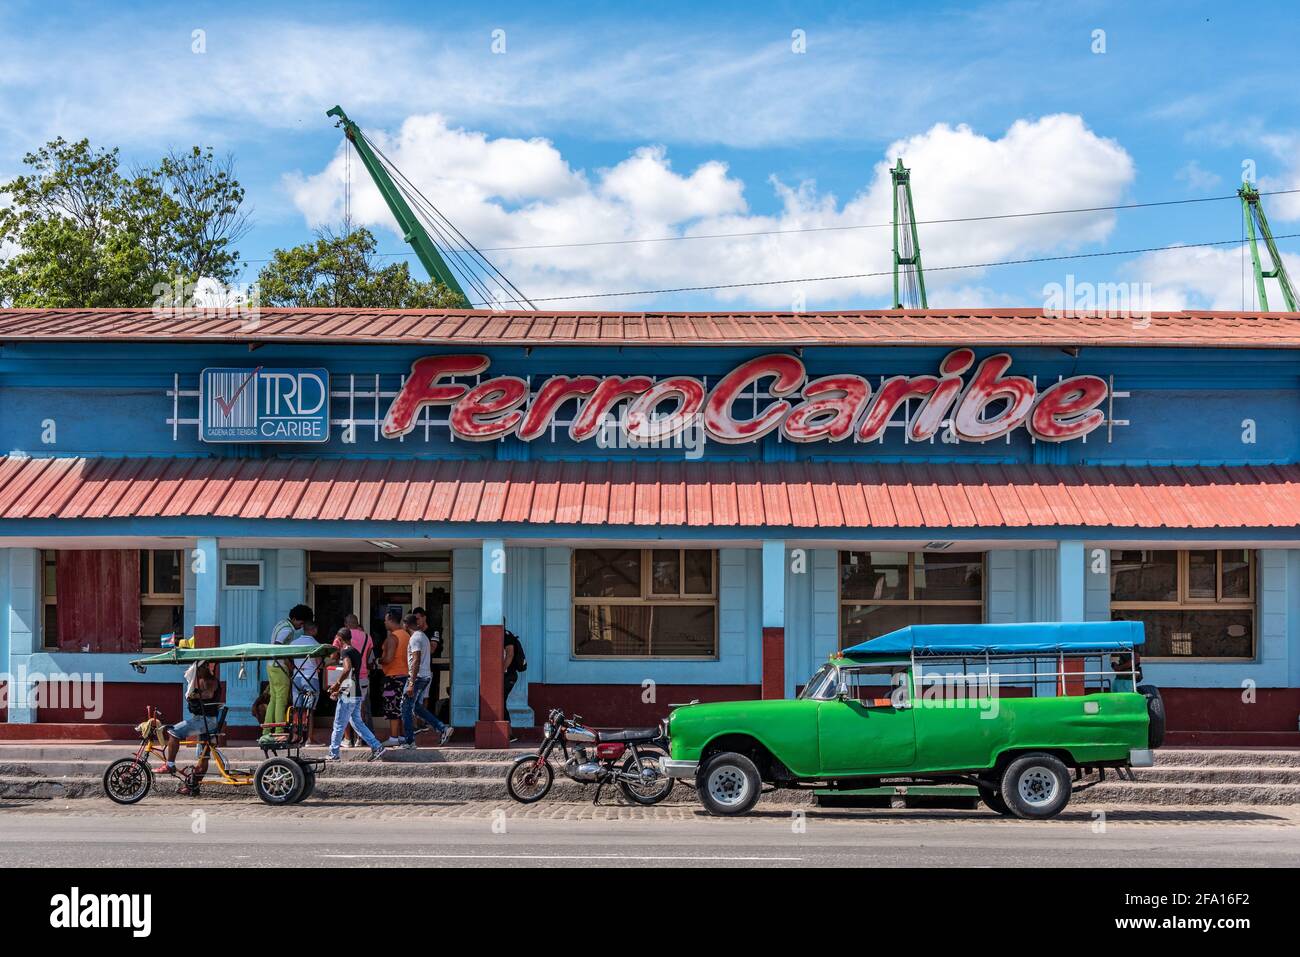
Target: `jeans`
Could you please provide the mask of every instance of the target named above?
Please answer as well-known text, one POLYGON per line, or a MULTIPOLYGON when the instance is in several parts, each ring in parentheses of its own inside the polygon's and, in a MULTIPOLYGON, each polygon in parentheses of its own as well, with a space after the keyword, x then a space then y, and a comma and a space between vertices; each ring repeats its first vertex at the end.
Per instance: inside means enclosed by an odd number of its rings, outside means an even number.
POLYGON ((377 750, 380 746, 380 742, 367 725, 360 719, 360 710, 364 699, 359 697, 353 698, 340 697, 337 701, 329 751, 330 756, 338 757, 344 730, 349 724, 353 729, 372 750, 377 750))
POLYGON ((405 743, 414 742, 414 717, 417 715, 436 731, 440 732, 447 726, 424 706, 424 699, 431 682, 431 677, 415 678, 414 694, 410 696, 403 693, 401 710, 405 743))

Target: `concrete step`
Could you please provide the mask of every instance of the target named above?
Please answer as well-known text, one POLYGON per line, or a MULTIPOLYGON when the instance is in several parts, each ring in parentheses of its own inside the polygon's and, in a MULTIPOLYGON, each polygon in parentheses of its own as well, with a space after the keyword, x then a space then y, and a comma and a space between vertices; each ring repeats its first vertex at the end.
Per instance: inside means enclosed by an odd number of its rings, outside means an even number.
MULTIPOLYGON (((464 761, 421 762, 390 761, 385 758, 369 763, 362 761, 342 761, 328 764, 324 773, 332 777, 349 778, 371 777, 408 778, 489 777, 503 779, 511 765, 509 761, 484 762, 464 761)), ((85 760, 38 760, 0 763, 0 778, 33 778, 94 777, 102 774, 114 757, 105 759, 85 760)), ((262 759, 260 752, 254 759, 228 760, 227 766, 234 768, 255 768, 262 759)), ((180 754, 177 765, 184 766, 193 763, 193 755, 180 754)), ((159 760, 150 760, 151 766, 157 766, 159 760)))
MULTIPOLYGON (((90 744, 68 743, 44 744, 0 744, 0 765, 43 760, 51 760, 108 762, 120 756, 130 756, 138 749, 139 741, 90 744)), ((425 745, 417 739, 421 746, 414 750, 390 748, 385 755, 384 762, 423 763, 474 761, 510 761, 523 754, 535 753, 535 749, 477 749, 463 746, 434 747, 425 745)), ((238 763, 263 760, 263 752, 255 746, 239 745, 220 748, 227 761, 238 763)), ((366 762, 370 752, 366 747, 342 749, 340 753, 344 762, 366 762)), ((322 746, 314 745, 303 750, 306 757, 324 757, 328 749, 322 746)))
POLYGON ((1156 766, 1168 765, 1185 767, 1194 766, 1217 766, 1287 767, 1300 768, 1300 749, 1239 749, 1217 748, 1162 748, 1155 752, 1156 766))

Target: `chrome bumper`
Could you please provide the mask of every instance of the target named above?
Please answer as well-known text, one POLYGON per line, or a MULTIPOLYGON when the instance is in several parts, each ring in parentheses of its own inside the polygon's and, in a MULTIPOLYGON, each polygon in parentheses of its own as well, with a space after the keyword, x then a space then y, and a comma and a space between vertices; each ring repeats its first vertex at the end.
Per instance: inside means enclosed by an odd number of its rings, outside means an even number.
POLYGON ((690 778, 696 775, 699 762, 695 761, 680 761, 669 758, 660 758, 660 770, 667 776, 673 778, 690 778))
POLYGON ((1131 767, 1138 768, 1149 768, 1154 766, 1154 755, 1152 749, 1130 749, 1129 763, 1131 767))

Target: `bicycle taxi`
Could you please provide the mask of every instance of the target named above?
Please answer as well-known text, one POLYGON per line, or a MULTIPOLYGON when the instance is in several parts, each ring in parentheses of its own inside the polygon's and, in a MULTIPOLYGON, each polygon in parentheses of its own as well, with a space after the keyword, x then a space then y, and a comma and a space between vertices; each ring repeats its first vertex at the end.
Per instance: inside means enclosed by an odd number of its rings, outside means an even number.
MULTIPOLYGON (((186 702, 193 722, 203 729, 196 737, 181 741, 181 748, 196 748, 196 763, 209 759, 216 772, 201 779, 205 783, 242 787, 251 785, 261 800, 274 806, 298 803, 313 793, 317 774, 324 768, 324 760, 304 758, 300 751, 308 742, 310 719, 317 701, 316 693, 299 689, 299 682, 293 681, 294 698, 284 723, 263 724, 258 744, 265 758, 254 768, 230 767, 217 743, 226 726, 228 706, 221 702, 186 702)), ((292 662, 291 678, 304 674, 302 666, 307 659, 328 657, 335 651, 330 645, 308 646, 247 644, 212 648, 177 648, 130 663, 141 674, 154 665, 239 664, 242 678, 246 664, 271 661, 292 662)), ((146 709, 146 720, 136 727, 142 740, 134 755, 113 761, 103 775, 103 789, 109 798, 119 804, 136 804, 151 791, 155 771, 149 765, 149 757, 165 755, 167 723, 161 713, 151 706, 146 709)), ((200 781, 192 765, 167 771, 180 782, 180 793, 197 797, 200 781)))

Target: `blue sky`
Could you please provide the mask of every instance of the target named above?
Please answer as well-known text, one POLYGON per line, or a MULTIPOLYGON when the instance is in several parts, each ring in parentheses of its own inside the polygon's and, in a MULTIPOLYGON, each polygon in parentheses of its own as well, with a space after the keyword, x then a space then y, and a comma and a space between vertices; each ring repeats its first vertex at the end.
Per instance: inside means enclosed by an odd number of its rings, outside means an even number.
MULTIPOLYGON (((1300 91, 1287 78, 1300 35, 1294 4, 1227 4, 1009 3, 975 4, 661 3, 645 13, 576 4, 255 4, 119 5, 10 2, 0 14, 0 177, 19 171, 23 153, 56 134, 120 147, 128 161, 150 161, 164 148, 202 142, 234 153, 254 211, 255 229, 241 242, 249 281, 271 249, 304 241, 340 216, 344 167, 340 135, 323 113, 337 102, 390 150, 404 170, 480 245, 494 246, 814 228, 794 235, 493 253, 493 257, 528 294, 559 308, 884 308, 889 281, 869 279, 622 298, 583 298, 588 293, 858 273, 888 269, 889 230, 838 228, 889 219, 886 167, 899 153, 913 170, 918 216, 930 219, 1231 194, 1250 160, 1264 189, 1300 188, 1300 91), (504 52, 493 51, 494 31, 504 31, 504 52)), ((1235 239, 1242 229, 1237 205, 1221 202, 1132 211, 922 227, 921 242, 928 267, 1235 239)), ((1232 247, 929 274, 933 305, 1042 305, 1046 283, 1137 282, 1151 308, 1241 307, 1241 250, 1232 247)), ((386 253, 404 248, 356 163, 352 165, 355 217, 376 229, 386 253)), ((1266 201, 1276 233, 1300 232, 1300 197, 1266 201)), ((1300 240, 1287 239, 1283 251, 1300 254, 1300 240)))

